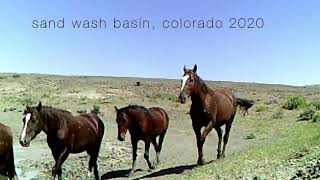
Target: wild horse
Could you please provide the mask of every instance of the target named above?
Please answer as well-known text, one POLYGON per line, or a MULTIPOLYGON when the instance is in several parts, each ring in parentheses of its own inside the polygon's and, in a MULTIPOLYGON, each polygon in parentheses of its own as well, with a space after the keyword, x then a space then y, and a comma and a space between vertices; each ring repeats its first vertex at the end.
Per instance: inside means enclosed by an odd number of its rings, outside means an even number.
POLYGON ((221 89, 213 90, 207 86, 205 82, 197 75, 197 65, 195 65, 193 69, 188 69, 184 66, 183 70, 184 72, 181 82, 179 100, 181 103, 185 103, 186 99, 185 95, 190 96, 192 102, 190 110, 190 115, 192 120, 192 124, 196 137, 197 141, 198 153, 198 159, 197 163, 200 165, 204 165, 203 152, 203 145, 207 136, 213 128, 216 130, 219 139, 218 143, 217 156, 218 159, 224 157, 225 155, 226 146, 228 142, 229 134, 232 124, 234 118, 236 114, 237 106, 239 106, 246 112, 249 108, 253 106, 254 102, 249 100, 238 98, 230 91, 221 89), (222 136, 222 131, 221 126, 225 125, 225 133, 223 138, 224 144, 221 152, 222 136), (201 134, 201 128, 205 127, 204 131, 201 134))
POLYGON ((54 178, 58 175, 58 179, 62 179, 62 171, 61 166, 67 158, 70 153, 80 153, 85 151, 90 155, 89 166, 89 170, 91 173, 94 168, 94 174, 96 179, 99 179, 97 160, 100 149, 101 143, 104 133, 104 125, 102 120, 95 114, 90 113, 77 116, 73 116, 69 111, 42 106, 41 101, 36 108, 27 106, 24 114, 23 123, 23 127, 20 138, 20 142, 22 146, 27 147, 29 146, 31 141, 43 130, 47 136, 47 142, 52 152, 52 154, 55 160, 55 165, 52 170, 52 174, 54 178))
POLYGON ((0 175, 8 177, 10 180, 12 179, 16 179, 16 174, 14 161, 13 144, 13 137, 10 128, 0 123, 0 175))
POLYGON ((142 106, 133 105, 129 105, 129 106, 119 109, 115 107, 117 114, 116 121, 118 125, 118 140, 124 141, 128 129, 131 136, 131 140, 133 151, 133 158, 132 169, 129 174, 130 175, 135 172, 136 168, 137 146, 139 140, 143 140, 145 143, 145 150, 144 157, 146 160, 150 169, 154 169, 159 163, 159 156, 162 148, 162 144, 169 125, 169 118, 166 112, 162 108, 156 107, 146 108, 142 106), (150 143, 152 143, 155 149, 156 153, 156 161, 152 164, 149 159, 149 153, 150 143), (156 139, 159 135, 159 142, 157 143, 156 139))

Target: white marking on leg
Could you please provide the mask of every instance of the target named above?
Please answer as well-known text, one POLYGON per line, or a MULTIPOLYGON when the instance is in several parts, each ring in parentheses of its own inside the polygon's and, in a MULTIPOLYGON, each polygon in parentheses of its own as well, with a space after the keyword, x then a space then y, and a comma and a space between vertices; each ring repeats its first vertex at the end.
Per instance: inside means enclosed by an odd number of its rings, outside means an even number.
POLYGON ((27 115, 26 113, 25 120, 25 124, 23 130, 21 134, 21 139, 23 140, 25 138, 26 134, 26 132, 29 120, 31 119, 31 115, 29 112, 27 115))
POLYGON ((182 92, 186 84, 186 82, 189 78, 191 76, 188 75, 186 75, 182 77, 182 83, 180 91, 182 92))

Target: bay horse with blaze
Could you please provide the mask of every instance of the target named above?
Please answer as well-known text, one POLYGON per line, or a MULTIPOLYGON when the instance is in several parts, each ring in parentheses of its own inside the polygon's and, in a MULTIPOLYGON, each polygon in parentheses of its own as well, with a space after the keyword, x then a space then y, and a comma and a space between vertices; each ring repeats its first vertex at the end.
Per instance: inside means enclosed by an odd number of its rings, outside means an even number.
POLYGON ((147 162, 150 169, 155 169, 160 162, 159 158, 162 147, 162 144, 169 125, 169 118, 167 113, 162 108, 156 107, 146 108, 142 106, 133 105, 129 105, 129 106, 119 109, 116 106, 115 108, 117 115, 116 121, 118 125, 118 140, 123 141, 125 140, 125 137, 128 130, 131 136, 131 140, 133 151, 133 156, 132 169, 129 174, 130 175, 134 173, 136 169, 137 145, 139 140, 143 140, 145 143, 145 150, 144 157, 147 162), (156 158, 154 163, 150 163, 149 154, 150 143, 152 143, 155 149, 156 153, 156 158), (159 136, 159 142, 155 139, 159 136))
POLYGON ((52 173, 54 180, 58 174, 58 179, 62 179, 62 171, 61 166, 67 158, 70 153, 80 153, 86 151, 90 157, 89 164, 89 174, 94 168, 94 173, 95 179, 99 179, 97 160, 100 149, 101 143, 104 133, 104 125, 102 120, 95 114, 91 113, 87 113, 76 116, 72 116, 71 112, 50 107, 42 106, 41 101, 36 108, 27 106, 24 112, 23 127, 20 138, 20 142, 22 146, 27 147, 29 146, 31 141, 42 131, 47 135, 47 142, 55 160, 55 164, 52 169, 52 173))
POLYGON ((183 70, 184 72, 181 82, 180 92, 179 99, 180 103, 186 103, 186 97, 184 96, 191 97, 192 102, 190 110, 190 117, 191 115, 193 129, 195 133, 197 141, 198 154, 198 158, 197 165, 204 165, 203 150, 203 145, 205 141, 207 136, 214 127, 218 135, 218 141, 217 158, 219 159, 225 157, 226 146, 228 142, 230 130, 237 110, 238 105, 245 112, 253 106, 254 102, 246 99, 238 98, 229 90, 219 89, 214 90, 208 87, 204 81, 197 75, 197 65, 195 65, 193 69, 188 69, 184 66, 183 70), (225 133, 223 139, 224 143, 223 145, 223 149, 221 150, 223 132, 221 128, 225 124, 225 133), (201 134, 201 130, 204 126, 204 130, 201 134))
POLYGON ((1 123, 0 124, 0 178, 1 180, 1 176, 5 176, 9 178, 10 180, 15 179, 17 179, 16 174, 14 161, 13 142, 13 138, 12 133, 10 128, 1 123))

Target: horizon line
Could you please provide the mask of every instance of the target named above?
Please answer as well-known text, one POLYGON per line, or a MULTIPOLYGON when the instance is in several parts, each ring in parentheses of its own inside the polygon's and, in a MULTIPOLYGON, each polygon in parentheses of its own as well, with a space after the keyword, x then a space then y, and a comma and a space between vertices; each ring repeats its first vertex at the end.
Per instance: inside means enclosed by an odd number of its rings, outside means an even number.
MULTIPOLYGON (((13 74, 26 75, 44 75, 53 76, 72 77, 79 77, 83 76, 92 77, 97 77, 116 78, 130 78, 149 79, 155 79, 174 80, 178 80, 180 79, 165 77, 151 77, 131 76, 127 76, 107 75, 95 75, 75 74, 64 74, 44 73, 29 73, 11 72, 0 72, 0 75, 6 74, 15 75, 13 74)), ((242 83, 252 84, 271 85, 289 86, 296 87, 314 86, 318 86, 320 84, 308 84, 300 85, 288 84, 282 83, 284 84, 278 83, 258 82, 241 81, 223 80, 218 80, 204 79, 204 81, 215 82, 223 82, 242 83)))

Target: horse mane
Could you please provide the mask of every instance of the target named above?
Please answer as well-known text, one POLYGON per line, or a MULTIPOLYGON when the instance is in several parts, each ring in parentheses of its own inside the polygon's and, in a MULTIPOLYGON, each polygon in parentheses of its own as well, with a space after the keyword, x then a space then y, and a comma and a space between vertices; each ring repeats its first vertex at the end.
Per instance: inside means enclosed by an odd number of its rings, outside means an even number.
POLYGON ((130 110, 128 111, 133 110, 139 110, 146 111, 147 113, 148 109, 146 107, 139 105, 131 105, 131 104, 127 106, 120 109, 122 112, 122 110, 125 111, 130 110))
POLYGON ((67 125, 67 121, 68 121, 73 118, 73 117, 72 113, 66 110, 59 109, 51 107, 45 106, 43 106, 40 113, 43 116, 44 120, 50 123, 49 121, 53 119, 54 119, 54 121, 58 122, 58 128, 65 128, 67 125))
MULTIPOLYGON (((205 81, 199 76, 197 74, 193 74, 195 75, 195 79, 198 80, 195 82, 197 82, 199 87, 197 91, 198 91, 200 90, 201 92, 206 93, 208 92, 210 88, 206 85, 205 81)), ((198 93, 200 92, 196 92, 198 93)))

